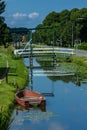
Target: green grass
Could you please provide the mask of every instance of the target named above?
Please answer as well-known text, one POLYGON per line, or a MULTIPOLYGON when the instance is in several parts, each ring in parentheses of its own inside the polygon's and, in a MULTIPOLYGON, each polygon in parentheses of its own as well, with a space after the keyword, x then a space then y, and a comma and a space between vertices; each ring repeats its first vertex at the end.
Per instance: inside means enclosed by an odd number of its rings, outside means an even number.
POLYGON ((0 130, 7 130, 7 125, 8 127, 10 115, 13 109, 15 100, 16 87, 14 86, 17 82, 19 89, 22 89, 26 83, 26 82, 28 78, 28 71, 24 64, 23 60, 19 59, 14 59, 12 55, 13 48, 10 46, 9 48, 5 48, 1 46, 0 49, 0 68, 6 67, 6 65, 7 61, 8 61, 10 69, 10 73, 14 73, 14 70, 16 70, 16 75, 12 74, 14 75, 9 75, 8 73, 8 83, 6 83, 6 81, 5 77, 0 85, 0 130), (5 128, 4 126, 5 124, 5 128))
POLYGON ((87 68, 87 57, 79 56, 75 56, 77 55, 71 57, 71 61, 81 66, 83 66, 87 68))

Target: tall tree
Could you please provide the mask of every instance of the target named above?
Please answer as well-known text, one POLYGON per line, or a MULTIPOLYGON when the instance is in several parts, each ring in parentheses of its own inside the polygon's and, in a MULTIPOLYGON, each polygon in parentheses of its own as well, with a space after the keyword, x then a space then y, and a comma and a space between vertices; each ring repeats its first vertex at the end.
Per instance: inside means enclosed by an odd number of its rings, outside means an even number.
POLYGON ((4 21, 5 21, 4 16, 3 18, 2 14, 5 10, 6 4, 5 6, 5 1, 1 0, 0 1, 0 45, 4 45, 5 47, 7 40, 8 42, 8 36, 9 38, 8 34, 9 36, 9 30, 7 26, 4 21))
POLYGON ((0 16, 5 10, 5 2, 1 0, 0 1, 0 16))
POLYGON ((0 44, 2 44, 3 40, 3 36, 4 32, 3 28, 4 22, 4 17, 2 17, 2 14, 5 10, 5 2, 1 0, 0 1, 0 44))

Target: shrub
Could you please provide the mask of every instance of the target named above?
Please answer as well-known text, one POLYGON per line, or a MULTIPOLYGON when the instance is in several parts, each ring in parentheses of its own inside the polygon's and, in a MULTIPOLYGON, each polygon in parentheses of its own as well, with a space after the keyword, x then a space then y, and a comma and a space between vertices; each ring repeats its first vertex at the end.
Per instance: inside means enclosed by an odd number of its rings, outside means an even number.
POLYGON ((77 47, 79 48, 77 49, 86 50, 87 50, 87 43, 83 43, 77 47))

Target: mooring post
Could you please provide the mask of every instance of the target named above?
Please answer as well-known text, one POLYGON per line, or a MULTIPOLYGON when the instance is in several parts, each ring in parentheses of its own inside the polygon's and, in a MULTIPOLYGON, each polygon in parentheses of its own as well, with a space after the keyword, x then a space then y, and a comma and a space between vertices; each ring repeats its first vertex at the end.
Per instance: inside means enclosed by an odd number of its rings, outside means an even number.
POLYGON ((6 77, 6 83, 8 83, 8 76, 9 64, 7 60, 6 65, 6 70, 7 68, 6 77))

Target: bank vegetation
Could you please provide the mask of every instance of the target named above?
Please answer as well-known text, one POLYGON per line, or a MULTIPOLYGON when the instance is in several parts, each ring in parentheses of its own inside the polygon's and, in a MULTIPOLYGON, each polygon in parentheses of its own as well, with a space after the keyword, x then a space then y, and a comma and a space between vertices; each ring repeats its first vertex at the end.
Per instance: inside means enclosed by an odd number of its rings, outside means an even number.
POLYGON ((11 46, 7 47, 9 48, 4 48, 2 45, 0 48, 0 72, 1 70, 0 74, 2 77, 2 71, 3 67, 5 68, 8 61, 9 70, 7 80, 8 78, 8 82, 7 83, 6 78, 5 76, 2 80, 1 78, 0 89, 0 130, 7 130, 7 129, 9 125, 9 120, 15 104, 15 94, 18 89, 22 89, 25 85, 28 79, 28 71, 22 59, 18 59, 14 57, 12 53, 13 49, 13 47, 11 46))

